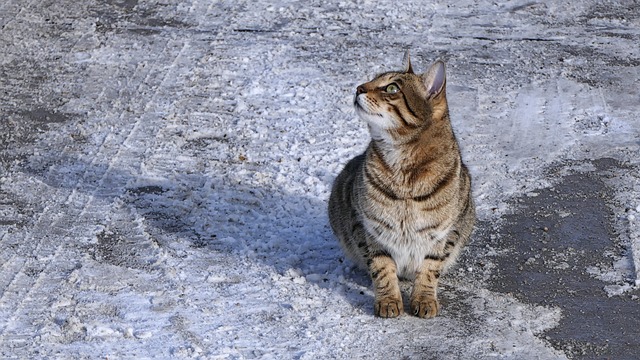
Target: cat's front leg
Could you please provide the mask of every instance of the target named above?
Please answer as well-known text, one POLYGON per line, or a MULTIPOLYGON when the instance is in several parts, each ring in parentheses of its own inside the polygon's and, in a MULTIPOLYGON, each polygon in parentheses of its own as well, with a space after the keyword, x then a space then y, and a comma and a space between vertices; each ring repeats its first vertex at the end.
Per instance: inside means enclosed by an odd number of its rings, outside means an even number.
POLYGON ((375 296, 374 309, 375 315, 380 317, 387 318, 397 317, 403 313, 403 303, 397 275, 397 267, 395 261, 387 254, 381 253, 370 255, 368 262, 369 271, 373 282, 375 296))
POLYGON ((437 260, 425 259, 420 269, 416 274, 413 289, 410 298, 410 302, 411 312, 416 316, 423 318, 431 318, 438 315, 440 306, 437 297, 437 289, 440 273, 442 266, 442 262, 437 260))

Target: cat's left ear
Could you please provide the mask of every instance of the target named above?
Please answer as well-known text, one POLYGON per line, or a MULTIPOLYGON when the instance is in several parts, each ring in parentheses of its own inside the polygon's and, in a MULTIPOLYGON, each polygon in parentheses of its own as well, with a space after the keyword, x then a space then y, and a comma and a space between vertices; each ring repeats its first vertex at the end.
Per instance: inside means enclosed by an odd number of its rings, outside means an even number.
POLYGON ((432 65, 426 73, 422 75, 422 79, 427 90, 427 98, 433 98, 443 92, 445 88, 446 81, 445 66, 443 61, 439 60, 432 65))
POLYGON ((403 63, 404 72, 407 73, 413 74, 414 72, 412 68, 411 62, 410 59, 410 53, 408 49, 404 52, 403 63))

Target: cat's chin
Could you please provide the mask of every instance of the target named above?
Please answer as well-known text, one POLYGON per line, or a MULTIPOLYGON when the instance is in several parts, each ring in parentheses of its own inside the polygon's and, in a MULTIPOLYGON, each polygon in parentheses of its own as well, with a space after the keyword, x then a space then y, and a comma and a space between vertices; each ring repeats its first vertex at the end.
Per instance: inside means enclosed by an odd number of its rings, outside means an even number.
POLYGON ((393 143, 394 141, 393 137, 389 134, 389 129, 383 128, 375 124, 370 123, 372 122, 367 122, 370 135, 373 140, 382 140, 389 143, 393 143))
POLYGON ((356 112, 359 118, 363 121, 368 124, 373 136, 373 132, 380 133, 384 132, 385 134, 389 129, 393 128, 393 120, 389 119, 383 114, 371 113, 359 106, 356 106, 356 112))

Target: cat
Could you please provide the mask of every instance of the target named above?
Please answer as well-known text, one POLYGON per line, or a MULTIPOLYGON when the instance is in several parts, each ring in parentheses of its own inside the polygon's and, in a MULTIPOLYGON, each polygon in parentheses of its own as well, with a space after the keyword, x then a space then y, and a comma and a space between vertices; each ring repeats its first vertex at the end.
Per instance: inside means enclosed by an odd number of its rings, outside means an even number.
POLYGON ((450 122, 446 93, 445 64, 438 60, 424 74, 414 74, 408 50, 403 59, 404 71, 382 73, 371 81, 357 87, 354 103, 357 115, 368 124, 371 140, 364 153, 350 160, 334 181, 328 207, 330 224, 345 253, 368 272, 372 280, 375 294, 374 315, 385 318, 397 317, 405 312, 398 278, 413 280, 413 287, 409 300, 411 313, 421 318, 430 318, 438 315, 440 307, 436 296, 439 276, 453 264, 470 237, 476 220, 474 203, 471 194, 471 179, 467 167, 463 164, 458 144, 450 122))

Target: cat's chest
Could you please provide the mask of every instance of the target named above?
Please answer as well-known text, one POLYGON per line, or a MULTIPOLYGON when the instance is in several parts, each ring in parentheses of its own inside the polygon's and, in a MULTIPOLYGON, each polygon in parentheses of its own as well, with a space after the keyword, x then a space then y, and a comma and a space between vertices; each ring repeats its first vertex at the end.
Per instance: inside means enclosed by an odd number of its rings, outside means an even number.
POLYGON ((424 246, 428 247, 430 242, 436 241, 445 236, 447 231, 440 226, 442 222, 436 214, 425 212, 420 204, 414 201, 408 200, 403 201, 396 201, 386 206, 374 208, 374 212, 385 222, 385 226, 377 226, 376 231, 379 241, 390 245, 394 244, 398 246, 424 246))
POLYGON ((413 201, 395 201, 383 211, 387 211, 390 219, 394 224, 394 228, 397 232, 408 235, 417 231, 420 224, 428 220, 416 205, 413 201))
POLYGON ((438 243, 446 237, 451 227, 445 223, 439 222, 437 218, 425 214, 416 204, 400 202, 392 206, 387 207, 384 212, 389 226, 377 227, 376 241, 392 256, 397 266, 398 274, 405 278, 411 278, 418 269, 426 255, 439 253, 438 243))

